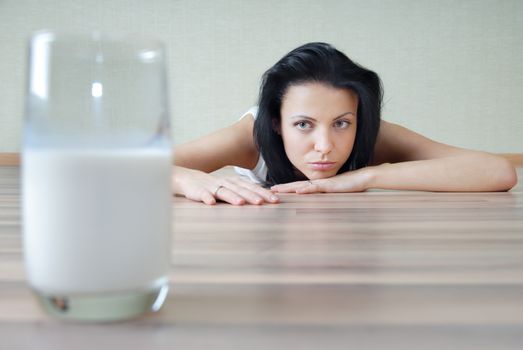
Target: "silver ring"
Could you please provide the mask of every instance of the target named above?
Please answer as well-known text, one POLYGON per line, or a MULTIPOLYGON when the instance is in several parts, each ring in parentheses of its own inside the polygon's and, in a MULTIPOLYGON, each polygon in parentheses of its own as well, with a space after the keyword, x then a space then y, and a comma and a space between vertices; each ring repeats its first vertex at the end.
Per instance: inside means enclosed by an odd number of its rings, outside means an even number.
POLYGON ((224 187, 223 185, 219 185, 213 193, 214 196, 217 196, 218 192, 221 188, 225 188, 224 187))
POLYGON ((313 185, 312 181, 310 179, 306 180, 308 181, 310 185, 313 185))

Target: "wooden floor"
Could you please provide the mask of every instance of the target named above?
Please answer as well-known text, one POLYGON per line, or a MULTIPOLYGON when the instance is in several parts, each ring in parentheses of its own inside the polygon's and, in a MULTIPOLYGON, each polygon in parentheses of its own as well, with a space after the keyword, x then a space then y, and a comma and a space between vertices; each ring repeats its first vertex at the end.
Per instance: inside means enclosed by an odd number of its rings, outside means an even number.
POLYGON ((235 207, 222 204, 210 207, 180 198, 173 199, 174 224, 172 248, 171 291, 162 312, 133 321, 106 325, 65 323, 44 316, 25 285, 21 246, 19 170, 15 167, 0 167, 0 349, 205 349, 411 349, 521 349, 523 342, 523 187, 521 183, 509 193, 439 193, 376 191, 356 194, 294 195, 283 196, 281 205, 235 207))

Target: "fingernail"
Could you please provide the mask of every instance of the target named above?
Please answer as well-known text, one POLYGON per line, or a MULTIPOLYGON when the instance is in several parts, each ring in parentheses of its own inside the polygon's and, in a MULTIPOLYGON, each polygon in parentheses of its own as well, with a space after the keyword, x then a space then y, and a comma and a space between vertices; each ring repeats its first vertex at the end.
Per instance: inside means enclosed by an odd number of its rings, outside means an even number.
POLYGON ((270 198, 271 201, 274 202, 279 200, 280 199, 276 196, 272 195, 270 198))

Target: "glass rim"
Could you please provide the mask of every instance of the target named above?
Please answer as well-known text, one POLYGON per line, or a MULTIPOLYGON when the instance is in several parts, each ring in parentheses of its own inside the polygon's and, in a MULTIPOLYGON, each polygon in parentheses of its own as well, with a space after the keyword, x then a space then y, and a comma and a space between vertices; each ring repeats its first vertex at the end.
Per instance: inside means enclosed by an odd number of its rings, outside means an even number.
POLYGON ((161 49, 165 49, 165 44, 161 39, 151 36, 145 35, 141 33, 119 32, 111 32, 99 30, 71 31, 65 32, 67 31, 48 29, 41 29, 31 33, 29 39, 30 44, 31 44, 37 41, 51 43, 51 42, 73 40, 87 40, 91 42, 114 42, 142 44, 148 46, 152 46, 161 49))

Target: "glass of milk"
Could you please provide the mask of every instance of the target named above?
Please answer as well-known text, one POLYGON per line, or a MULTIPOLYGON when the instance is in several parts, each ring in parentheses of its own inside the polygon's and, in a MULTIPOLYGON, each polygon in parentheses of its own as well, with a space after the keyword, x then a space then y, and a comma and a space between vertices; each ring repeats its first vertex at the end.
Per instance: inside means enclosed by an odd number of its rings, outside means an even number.
POLYGON ((45 309, 51 314, 70 319, 100 321, 120 320, 159 310, 167 295, 170 257, 171 189, 171 149, 164 47, 159 41, 138 37, 118 37, 95 33, 79 35, 39 32, 31 37, 29 48, 25 117, 22 148, 23 198, 23 232, 24 254, 28 283, 45 309))

